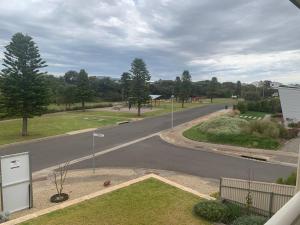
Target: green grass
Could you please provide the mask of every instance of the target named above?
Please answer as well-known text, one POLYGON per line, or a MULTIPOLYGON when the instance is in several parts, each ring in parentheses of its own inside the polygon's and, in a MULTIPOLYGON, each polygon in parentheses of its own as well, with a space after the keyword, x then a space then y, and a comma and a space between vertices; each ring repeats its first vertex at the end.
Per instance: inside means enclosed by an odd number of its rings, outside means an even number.
POLYGON ((280 145, 279 141, 273 138, 259 137, 252 135, 246 134, 240 133, 242 134, 213 134, 209 133, 201 132, 197 129, 198 125, 197 125, 184 132, 183 134, 185 137, 195 141, 206 142, 221 144, 225 144, 244 147, 253 148, 270 149, 275 150, 276 148, 277 150, 280 145))
POLYGON ((66 112, 53 114, 49 114, 39 117, 35 117, 29 120, 28 130, 29 132, 29 136, 23 137, 19 134, 21 133, 22 121, 21 119, 8 120, 0 121, 0 145, 5 144, 39 138, 61 134, 72 131, 90 128, 96 128, 104 126, 116 124, 117 122, 126 120, 130 119, 132 115, 128 113, 117 113, 113 114, 109 112, 81 112, 66 112))
MULTIPOLYGON (((23 137, 20 135, 21 131, 22 123, 21 119, 4 120, 0 121, 0 145, 23 141, 28 140, 45 137, 62 134, 72 131, 90 128, 96 128, 115 124, 120 121, 129 120, 138 116, 134 113, 125 112, 95 111, 88 111, 84 112, 80 111, 72 111, 68 112, 65 112, 46 114, 40 117, 36 117, 29 119, 29 127, 28 125, 29 136, 23 137)), ((157 106, 158 110, 154 110, 149 112, 144 113, 142 112, 141 118, 157 116, 171 112, 171 102, 161 102, 159 106, 157 106)), ((197 107, 202 107, 211 103, 185 103, 185 107, 181 109, 181 103, 174 103, 174 111, 179 111, 197 107)), ((215 99, 216 102, 221 103, 230 103, 231 99, 215 99)), ((59 109, 57 107, 65 107, 63 106, 58 106, 50 105, 49 107, 53 109, 59 109)), ((88 104, 94 104, 93 102, 88 104)))
POLYGON ((22 225, 84 225, 94 225, 98 224, 109 225, 210 225, 212 224, 193 215, 193 206, 201 200, 200 198, 154 179, 149 179, 130 186, 78 204, 73 206, 44 215, 30 221, 22 223, 22 225))
MULTIPOLYGON (((248 111, 247 112, 240 115, 241 116, 247 116, 256 117, 257 120, 260 116, 261 119, 265 117, 266 113, 262 112, 248 111)), ((253 118, 244 118, 247 120, 253 120, 253 118)))

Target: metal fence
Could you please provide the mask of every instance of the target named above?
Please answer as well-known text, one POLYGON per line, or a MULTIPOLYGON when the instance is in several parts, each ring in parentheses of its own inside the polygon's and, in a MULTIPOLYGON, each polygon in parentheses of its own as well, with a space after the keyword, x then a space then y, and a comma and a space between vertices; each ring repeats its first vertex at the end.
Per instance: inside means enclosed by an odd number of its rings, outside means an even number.
POLYGON ((246 206, 247 200, 247 196, 250 191, 252 201, 252 205, 251 209, 255 212, 267 216, 271 216, 274 214, 293 197, 295 190, 295 186, 283 185, 254 181, 242 180, 238 179, 226 178, 220 178, 220 195, 221 199, 223 199, 241 204, 246 206))

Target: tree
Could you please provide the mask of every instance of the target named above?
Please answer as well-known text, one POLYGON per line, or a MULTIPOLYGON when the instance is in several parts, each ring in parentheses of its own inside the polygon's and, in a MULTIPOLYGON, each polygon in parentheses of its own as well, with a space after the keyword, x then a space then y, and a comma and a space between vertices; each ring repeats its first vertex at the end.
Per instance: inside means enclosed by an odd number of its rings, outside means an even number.
POLYGON ((192 84, 191 81, 191 76, 189 72, 190 71, 185 70, 182 75, 181 79, 181 83, 179 97, 181 101, 182 105, 182 108, 184 108, 184 102, 190 97, 191 93, 192 84))
POLYGON ((209 96, 211 100, 211 104, 212 102, 214 97, 216 96, 218 87, 219 85, 219 83, 216 77, 212 77, 212 78, 209 84, 208 96, 209 96))
POLYGON ((241 96, 241 88, 242 90, 241 82, 239 81, 237 81, 236 88, 236 94, 239 99, 241 96))
POLYGON ((44 77, 44 73, 39 71, 40 69, 46 67, 45 61, 40 56, 38 47, 30 36, 17 33, 13 36, 11 41, 5 48, 3 63, 4 68, 0 77, 1 81, 0 89, 1 89, 3 104, 8 115, 13 116, 21 116, 23 120, 22 127, 22 136, 27 136, 28 119, 37 115, 39 116, 46 111, 46 107, 49 99, 44 77))
POLYGON ((71 71, 67 71, 64 76, 64 81, 68 84, 76 85, 78 81, 79 77, 79 75, 77 71, 69 70, 71 71))
POLYGON ((149 72, 146 67, 146 65, 143 60, 139 58, 135 58, 132 63, 131 65, 131 69, 130 71, 132 75, 131 94, 132 101, 137 104, 138 112, 138 116, 142 115, 141 114, 141 108, 142 104, 147 102, 149 99, 149 86, 148 82, 149 82, 151 77, 149 72))
POLYGON ((121 76, 121 80, 122 96, 122 100, 124 101, 128 100, 129 95, 130 91, 130 87, 131 77, 130 73, 126 72, 124 72, 121 76))
POLYGON ((84 69, 81 69, 79 73, 78 74, 77 87, 78 99, 81 101, 82 105, 82 109, 85 110, 85 102, 89 100, 91 97, 91 91, 89 86, 89 82, 88 75, 84 69))
POLYGON ((174 91, 174 95, 176 99, 176 103, 177 102, 180 95, 181 85, 181 80, 179 76, 177 76, 175 80, 174 91))

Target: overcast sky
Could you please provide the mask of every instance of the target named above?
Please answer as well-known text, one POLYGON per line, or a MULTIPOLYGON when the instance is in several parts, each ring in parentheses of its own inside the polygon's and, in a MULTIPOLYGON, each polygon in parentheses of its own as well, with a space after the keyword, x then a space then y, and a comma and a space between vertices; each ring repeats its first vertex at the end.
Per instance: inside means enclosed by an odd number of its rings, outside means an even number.
POLYGON ((194 81, 206 79, 216 76, 222 81, 235 81, 239 80, 246 82, 269 79, 285 83, 300 82, 300 10, 287 0, 225 0, 221 1, 203 0, 0 0, 0 58, 3 58, 4 46, 8 44, 12 35, 17 32, 23 32, 33 37, 40 49, 42 57, 48 62, 47 72, 54 74, 63 74, 69 70, 78 70, 83 67, 91 75, 101 75, 119 77, 122 72, 129 70, 131 61, 136 57, 140 57, 144 59, 152 76, 152 80, 163 79, 173 79, 187 69, 191 72, 194 81))

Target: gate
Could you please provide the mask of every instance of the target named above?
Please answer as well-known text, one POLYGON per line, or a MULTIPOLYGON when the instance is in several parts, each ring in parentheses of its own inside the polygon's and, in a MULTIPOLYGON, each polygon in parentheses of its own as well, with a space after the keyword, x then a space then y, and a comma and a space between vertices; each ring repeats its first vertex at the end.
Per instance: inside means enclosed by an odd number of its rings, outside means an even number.
POLYGON ((16 154, 11 155, 1 156, 0 160, 1 166, 1 203, 2 211, 12 213, 27 208, 31 208, 33 203, 32 192, 32 181, 30 161, 30 156, 28 152, 16 154))

